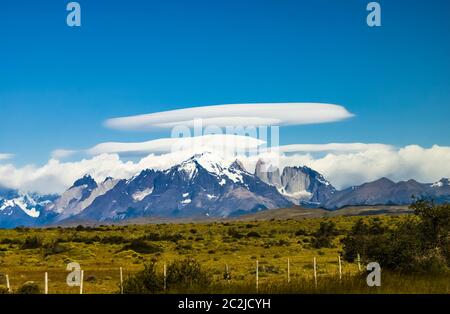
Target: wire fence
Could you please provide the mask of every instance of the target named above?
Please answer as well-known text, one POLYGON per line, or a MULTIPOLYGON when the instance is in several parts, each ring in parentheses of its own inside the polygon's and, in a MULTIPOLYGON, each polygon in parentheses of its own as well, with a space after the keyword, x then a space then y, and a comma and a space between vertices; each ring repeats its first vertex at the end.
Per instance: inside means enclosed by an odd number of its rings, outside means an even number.
MULTIPOLYGON (((361 270, 361 262, 350 263, 344 262, 340 256, 320 256, 309 258, 311 257, 295 257, 271 259, 257 258, 244 260, 214 261, 200 265, 209 274, 213 283, 228 284, 232 285, 238 283, 253 284, 256 292, 260 288, 275 282, 288 284, 300 280, 312 282, 317 286, 320 281, 327 278, 337 278, 342 279, 343 275, 354 274, 361 270)), ((10 292, 14 292, 26 282, 35 282, 44 294, 103 293, 123 293, 123 281, 140 271, 139 267, 129 269, 121 266, 111 266, 107 267, 80 269, 81 280, 79 285, 71 287, 66 284, 68 273, 65 268, 39 271, 39 270, 10 273, 3 273, 0 277, 0 285, 4 285, 10 292)), ((177 259, 160 261, 157 264, 157 269, 164 278, 164 288, 166 288, 166 277, 167 265, 177 259)))

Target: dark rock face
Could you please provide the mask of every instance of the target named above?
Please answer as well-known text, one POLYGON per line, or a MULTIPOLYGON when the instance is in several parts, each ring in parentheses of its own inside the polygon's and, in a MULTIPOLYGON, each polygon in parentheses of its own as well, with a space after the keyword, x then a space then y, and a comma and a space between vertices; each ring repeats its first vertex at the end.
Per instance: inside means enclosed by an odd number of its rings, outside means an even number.
POLYGON ((266 164, 263 160, 259 160, 256 165, 255 170, 255 176, 259 177, 261 180, 275 187, 287 198, 298 204, 320 204, 332 196, 336 190, 322 175, 308 167, 285 167, 283 170, 281 176, 279 169, 266 164))

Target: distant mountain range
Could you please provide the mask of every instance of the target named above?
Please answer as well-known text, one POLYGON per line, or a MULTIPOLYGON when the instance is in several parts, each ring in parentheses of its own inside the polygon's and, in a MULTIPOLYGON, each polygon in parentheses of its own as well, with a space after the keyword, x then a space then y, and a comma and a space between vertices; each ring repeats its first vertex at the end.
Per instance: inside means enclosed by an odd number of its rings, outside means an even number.
POLYGON ((431 198, 439 202, 450 202, 450 183, 448 179, 443 179, 435 183, 423 184, 413 180, 395 183, 387 178, 338 191, 321 174, 307 167, 286 167, 281 171, 259 159, 254 173, 249 173, 238 160, 228 162, 209 152, 193 156, 189 159, 166 170, 145 170, 130 179, 118 179, 108 178, 102 182, 96 182, 89 174, 79 179, 66 191, 60 195, 25 194, 10 189, 0 188, 0 227, 7 228, 18 226, 36 226, 83 222, 95 223, 124 221, 144 217, 182 218, 231 217, 258 212, 268 209, 284 208, 299 205, 306 207, 333 210, 352 205, 403 205, 412 203, 412 196, 419 198, 431 198))

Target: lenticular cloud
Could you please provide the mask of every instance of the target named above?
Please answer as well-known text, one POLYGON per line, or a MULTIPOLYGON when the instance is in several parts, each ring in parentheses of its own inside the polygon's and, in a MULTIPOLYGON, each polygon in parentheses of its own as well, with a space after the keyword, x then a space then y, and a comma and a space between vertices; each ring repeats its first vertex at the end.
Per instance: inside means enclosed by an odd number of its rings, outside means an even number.
POLYGON ((142 142, 133 143, 115 142, 111 142, 101 143, 87 150, 87 154, 94 155, 114 153, 126 155, 137 155, 155 153, 166 153, 180 151, 189 151, 196 153, 205 151, 224 152, 235 152, 255 150, 260 146, 266 143, 265 141, 251 137, 228 134, 213 134, 196 137, 176 138, 164 138, 142 142))
POLYGON ((11 154, 0 153, 0 160, 4 160, 9 159, 13 157, 13 155, 11 154))
POLYGON ((161 128, 171 128, 179 126, 195 127, 195 121, 200 120, 203 127, 212 126, 225 127, 242 126, 279 125, 277 126, 290 125, 296 125, 322 123, 344 120, 353 116, 347 109, 339 105, 315 103, 262 103, 258 104, 231 104, 188 108, 133 116, 115 118, 107 120, 104 124, 109 128, 121 130, 147 130, 161 128))

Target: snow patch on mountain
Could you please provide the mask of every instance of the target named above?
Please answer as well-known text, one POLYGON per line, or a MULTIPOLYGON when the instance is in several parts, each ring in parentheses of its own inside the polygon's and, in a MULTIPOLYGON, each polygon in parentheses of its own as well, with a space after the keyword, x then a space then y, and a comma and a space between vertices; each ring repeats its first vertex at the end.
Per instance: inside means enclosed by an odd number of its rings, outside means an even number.
POLYGON ((450 186, 450 182, 448 178, 444 178, 439 181, 432 184, 431 185, 432 188, 438 188, 446 186, 450 186))
MULTIPOLYGON (((232 166, 234 161, 230 160, 226 160, 212 153, 206 152, 207 153, 197 154, 188 160, 181 163, 180 169, 184 171, 188 174, 189 179, 193 178, 197 172, 197 164, 199 165, 209 173, 219 178, 225 177, 229 179, 235 183, 243 183, 243 176, 242 171, 232 166)), ((225 182, 221 183, 225 185, 225 182)))
POLYGON ((192 202, 192 200, 190 199, 185 199, 181 201, 181 204, 188 204, 192 202))
MULTIPOLYGON (((19 208, 29 216, 33 218, 38 218, 40 215, 40 211, 39 211, 35 208, 36 204, 36 203, 32 198, 27 195, 25 195, 12 199, 8 200, 4 200, 3 204, 0 207, 0 211, 3 211, 9 208, 11 209, 15 207, 19 208)), ((9 215, 13 214, 10 210, 9 215)))
POLYGON ((144 198, 153 193, 153 189, 155 188, 151 187, 153 188, 148 188, 142 191, 138 191, 133 194, 132 197, 136 202, 142 201, 144 198))
POLYGON ((445 185, 443 183, 439 181, 440 182, 436 182, 431 185, 431 187, 441 187, 445 185))
POLYGON ((282 194, 288 197, 296 199, 303 199, 308 200, 311 198, 312 194, 312 193, 305 190, 303 190, 301 191, 294 192, 292 193, 282 192, 282 194))

